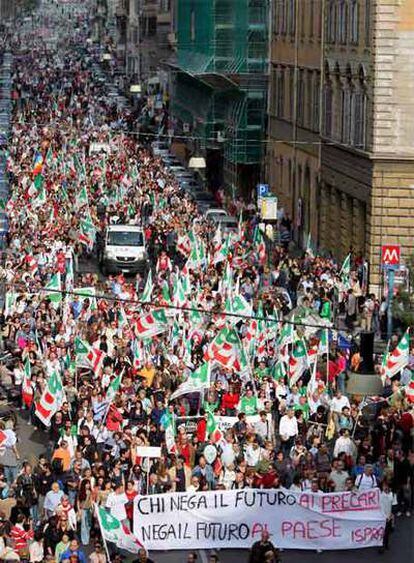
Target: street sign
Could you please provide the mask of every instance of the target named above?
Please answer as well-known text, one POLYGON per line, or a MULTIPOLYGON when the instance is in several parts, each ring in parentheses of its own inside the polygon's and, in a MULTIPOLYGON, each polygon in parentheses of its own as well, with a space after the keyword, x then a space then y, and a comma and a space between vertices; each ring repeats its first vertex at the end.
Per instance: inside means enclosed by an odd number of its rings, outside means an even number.
POLYGON ((269 191, 269 185, 267 184, 258 184, 257 187, 257 196, 259 197, 263 197, 267 195, 269 191))
POLYGON ((263 197, 261 201, 261 216, 263 220, 272 221, 277 220, 277 204, 278 200, 276 196, 272 196, 268 195, 267 197, 263 197))
POLYGON ((394 245, 382 245, 381 252, 381 265, 385 266, 396 265, 400 265, 401 249, 400 245, 394 245))

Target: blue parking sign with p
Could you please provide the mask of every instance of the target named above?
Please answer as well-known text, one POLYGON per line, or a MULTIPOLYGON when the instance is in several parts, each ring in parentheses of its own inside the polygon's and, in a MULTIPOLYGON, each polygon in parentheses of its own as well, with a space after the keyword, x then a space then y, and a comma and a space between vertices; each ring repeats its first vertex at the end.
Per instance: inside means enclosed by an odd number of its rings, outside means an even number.
POLYGON ((257 193, 258 197, 262 197, 267 195, 269 191, 269 185, 267 184, 258 184, 257 187, 257 193))

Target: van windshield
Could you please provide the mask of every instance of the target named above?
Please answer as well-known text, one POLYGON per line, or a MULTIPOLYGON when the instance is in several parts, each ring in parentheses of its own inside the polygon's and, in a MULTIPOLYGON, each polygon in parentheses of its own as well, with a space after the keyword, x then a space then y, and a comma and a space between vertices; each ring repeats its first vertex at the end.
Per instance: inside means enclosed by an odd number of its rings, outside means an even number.
POLYGON ((142 232, 136 231, 132 232, 132 231, 112 231, 108 233, 108 237, 107 244, 113 246, 143 246, 143 236, 142 232))

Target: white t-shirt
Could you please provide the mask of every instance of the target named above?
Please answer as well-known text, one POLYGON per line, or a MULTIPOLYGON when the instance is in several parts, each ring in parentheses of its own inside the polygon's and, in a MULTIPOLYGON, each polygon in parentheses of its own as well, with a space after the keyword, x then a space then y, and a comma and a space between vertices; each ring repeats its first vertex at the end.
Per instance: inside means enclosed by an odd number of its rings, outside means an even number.
POLYGON ((346 407, 350 408, 350 403, 348 397, 344 396, 342 396, 339 398, 335 397, 332 399, 330 407, 333 412, 341 413, 343 408, 346 407))

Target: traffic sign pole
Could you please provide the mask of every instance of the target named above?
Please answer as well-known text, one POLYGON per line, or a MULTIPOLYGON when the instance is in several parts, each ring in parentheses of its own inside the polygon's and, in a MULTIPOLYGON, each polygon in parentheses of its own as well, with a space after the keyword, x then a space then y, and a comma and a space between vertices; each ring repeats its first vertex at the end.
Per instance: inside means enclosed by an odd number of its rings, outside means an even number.
POLYGON ((392 309, 393 303, 394 285, 395 277, 395 267, 389 266, 387 268, 388 294, 387 297, 387 340, 389 341, 392 335, 393 329, 393 313, 392 309))

